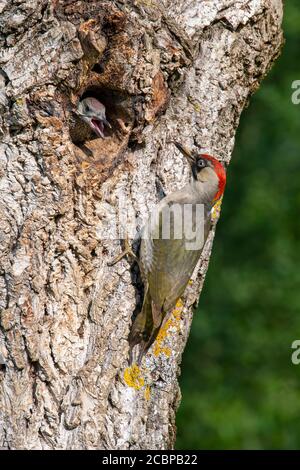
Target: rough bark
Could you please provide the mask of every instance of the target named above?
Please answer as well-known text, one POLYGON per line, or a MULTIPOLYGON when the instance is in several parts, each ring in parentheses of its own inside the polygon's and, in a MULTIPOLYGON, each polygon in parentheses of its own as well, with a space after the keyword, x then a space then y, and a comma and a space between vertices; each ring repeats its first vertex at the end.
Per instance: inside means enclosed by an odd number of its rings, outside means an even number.
POLYGON ((181 357, 191 325, 193 304, 198 297, 208 265, 214 231, 210 235, 199 266, 184 296, 182 305, 178 304, 160 337, 145 359, 140 371, 128 370, 128 335, 132 315, 141 300, 141 289, 136 268, 126 258, 113 268, 106 265, 121 249, 119 238, 103 239, 103 233, 113 235, 114 215, 120 201, 126 200, 141 225, 158 199, 156 180, 161 180, 167 193, 182 186, 189 178, 189 168, 170 141, 175 139, 229 162, 241 112, 278 55, 282 42, 282 1, 278 0, 144 0, 124 1, 0 0, 1 85, 0 232, 1 247, 0 270, 0 447, 15 449, 142 449, 165 449, 173 447, 175 438, 175 415, 180 395, 177 379, 181 357), (102 98, 113 127, 105 141, 88 137, 85 146, 78 142, 72 111, 78 100, 86 92, 102 98))

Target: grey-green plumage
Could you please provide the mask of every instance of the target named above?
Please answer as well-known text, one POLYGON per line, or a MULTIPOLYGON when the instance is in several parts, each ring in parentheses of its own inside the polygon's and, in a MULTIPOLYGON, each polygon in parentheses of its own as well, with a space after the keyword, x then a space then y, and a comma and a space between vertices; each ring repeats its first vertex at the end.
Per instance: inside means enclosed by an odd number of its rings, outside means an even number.
MULTIPOLYGON (((144 296, 143 306, 133 323, 129 338, 131 349, 140 342, 139 362, 152 344, 156 337, 162 324, 178 300, 182 295, 200 257, 211 226, 211 210, 215 202, 214 198, 219 188, 219 179, 212 163, 203 157, 201 161, 202 167, 192 168, 194 177, 192 182, 180 190, 170 194, 159 203, 156 209, 157 219, 153 225, 149 220, 143 230, 140 251, 139 263, 145 291, 144 296), (191 227, 185 228, 184 220, 192 220, 192 229, 196 231, 196 217, 197 205, 202 207, 203 217, 197 221, 197 232, 202 232, 201 243, 197 245, 196 249, 189 249, 191 241, 189 232, 191 227), (162 228, 165 210, 174 209, 175 214, 170 220, 170 239, 163 239, 162 228), (174 224, 182 216, 182 237, 178 240, 174 234, 174 224), (190 218, 186 219, 185 206, 188 210, 190 218)), ((196 165, 201 156, 194 157, 192 165, 196 165)))

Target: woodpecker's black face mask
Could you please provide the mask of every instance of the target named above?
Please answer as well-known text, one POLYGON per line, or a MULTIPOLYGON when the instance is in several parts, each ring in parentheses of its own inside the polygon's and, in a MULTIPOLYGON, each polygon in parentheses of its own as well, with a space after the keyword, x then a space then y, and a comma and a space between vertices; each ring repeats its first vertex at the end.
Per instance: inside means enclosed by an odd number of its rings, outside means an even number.
POLYGON ((196 157, 194 162, 191 167, 192 167, 192 173, 195 180, 197 180, 197 176, 204 168, 208 166, 208 162, 205 159, 196 157))

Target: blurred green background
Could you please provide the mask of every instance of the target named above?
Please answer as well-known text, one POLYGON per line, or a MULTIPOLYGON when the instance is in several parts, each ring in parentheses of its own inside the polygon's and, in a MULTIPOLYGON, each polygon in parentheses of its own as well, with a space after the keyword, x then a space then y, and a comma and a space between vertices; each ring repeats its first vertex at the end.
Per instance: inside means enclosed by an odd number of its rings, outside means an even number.
POLYGON ((291 103, 291 85, 294 80, 300 80, 300 0, 288 0, 285 4, 284 26, 286 43, 281 56, 243 114, 237 137, 233 159, 228 174, 228 182, 208 273, 198 309, 195 313, 191 333, 184 356, 180 381, 183 397, 177 418, 178 434, 176 449, 300 449, 300 367, 291 363, 291 345, 294 339, 300 339, 300 107, 291 103))

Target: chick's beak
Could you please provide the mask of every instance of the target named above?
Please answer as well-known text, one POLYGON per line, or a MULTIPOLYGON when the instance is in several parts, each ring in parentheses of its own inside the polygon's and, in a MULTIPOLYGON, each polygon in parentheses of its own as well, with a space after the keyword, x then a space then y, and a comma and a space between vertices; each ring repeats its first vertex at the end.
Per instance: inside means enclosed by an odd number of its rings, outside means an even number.
POLYGON ((195 158, 190 150, 178 142, 175 141, 174 143, 175 145, 180 151, 187 159, 191 165, 195 163, 195 158))
POLYGON ((112 128, 111 124, 108 121, 105 116, 101 115, 97 115, 91 118, 91 126, 95 132, 98 136, 104 138, 104 127, 112 128))
POLYGON ((91 118, 90 122, 92 128, 97 135, 99 137, 104 138, 104 124, 102 119, 95 118, 91 118))

